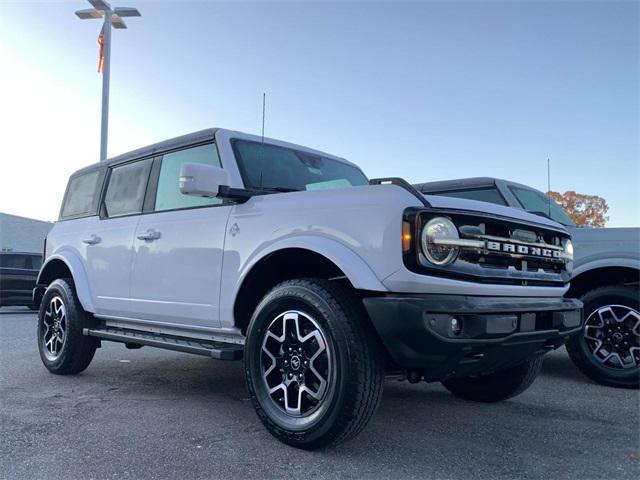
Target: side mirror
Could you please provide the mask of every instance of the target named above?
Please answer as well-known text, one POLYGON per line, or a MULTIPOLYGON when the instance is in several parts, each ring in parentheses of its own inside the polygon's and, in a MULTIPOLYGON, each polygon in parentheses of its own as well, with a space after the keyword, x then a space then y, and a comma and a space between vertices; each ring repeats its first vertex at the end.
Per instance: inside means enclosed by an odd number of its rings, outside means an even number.
POLYGON ((184 163, 181 167, 179 181, 179 187, 182 194, 201 197, 216 197, 219 193, 221 186, 228 186, 229 182, 229 174, 222 168, 210 165, 195 163, 184 163))

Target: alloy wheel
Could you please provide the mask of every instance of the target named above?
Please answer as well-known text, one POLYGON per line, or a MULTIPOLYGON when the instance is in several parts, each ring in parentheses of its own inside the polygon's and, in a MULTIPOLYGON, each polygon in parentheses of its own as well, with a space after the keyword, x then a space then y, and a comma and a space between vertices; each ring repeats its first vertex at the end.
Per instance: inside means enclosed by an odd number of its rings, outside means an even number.
POLYGON ((66 313, 66 309, 63 301, 60 296, 54 296, 49 302, 44 313, 43 324, 45 328, 42 339, 45 355, 50 360, 54 360, 58 358, 63 347, 66 337, 67 320, 66 313))
POLYGON ((622 305, 605 305, 592 312, 586 320, 584 330, 584 337, 591 354, 606 367, 617 369, 627 369, 640 366, 640 313, 635 309, 622 305))
POLYGON ((332 361, 325 334, 317 322, 308 314, 295 310, 290 310, 279 315, 271 322, 264 335, 261 351, 261 372, 270 398, 281 411, 292 417, 304 417, 313 413, 319 406, 326 395, 333 374, 332 361))

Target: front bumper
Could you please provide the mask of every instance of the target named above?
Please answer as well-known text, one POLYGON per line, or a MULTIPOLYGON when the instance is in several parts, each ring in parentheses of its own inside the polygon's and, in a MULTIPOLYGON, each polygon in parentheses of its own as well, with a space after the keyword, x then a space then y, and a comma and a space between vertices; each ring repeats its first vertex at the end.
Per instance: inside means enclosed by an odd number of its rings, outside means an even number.
POLYGON ((421 369, 426 381, 438 381, 446 378, 461 377, 494 371, 510 367, 536 355, 542 354, 561 346, 570 335, 580 331, 582 320, 582 304, 579 300, 559 298, 499 297, 422 294, 393 294, 379 297, 368 297, 363 300, 370 317, 389 354, 395 363, 402 368, 421 369), (457 335, 452 329, 452 317, 458 321, 462 328, 457 335))

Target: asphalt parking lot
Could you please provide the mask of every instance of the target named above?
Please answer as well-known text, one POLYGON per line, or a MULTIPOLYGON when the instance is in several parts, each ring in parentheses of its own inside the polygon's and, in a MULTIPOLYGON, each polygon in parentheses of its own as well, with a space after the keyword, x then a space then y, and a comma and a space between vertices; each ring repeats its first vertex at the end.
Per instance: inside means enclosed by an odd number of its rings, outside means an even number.
POLYGON ((3 308, 0 313, 0 478, 8 478, 343 478, 471 478, 478 479, 517 478, 636 479, 640 476, 639 392, 602 387, 585 380, 573 366, 563 349, 548 355, 542 374, 528 391, 513 400, 493 405, 473 404, 454 398, 438 384, 413 384, 387 379, 382 405, 368 428, 359 437, 334 449, 312 452, 299 451, 276 442, 260 424, 247 398, 240 363, 229 363, 149 348, 128 351, 122 345, 105 343, 86 372, 73 378, 50 375, 40 363, 35 341, 36 316, 28 310, 3 308))

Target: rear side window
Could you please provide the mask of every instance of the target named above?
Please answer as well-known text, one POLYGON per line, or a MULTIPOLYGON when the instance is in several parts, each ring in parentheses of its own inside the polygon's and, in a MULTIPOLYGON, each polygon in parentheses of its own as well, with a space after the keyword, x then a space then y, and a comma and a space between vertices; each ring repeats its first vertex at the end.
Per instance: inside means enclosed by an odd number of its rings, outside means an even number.
POLYGON ((480 201, 502 205, 507 205, 501 194, 495 189, 486 188, 488 189, 481 189, 457 191, 440 192, 436 195, 458 198, 461 198, 480 201))
POLYGON ((99 199, 104 174, 104 170, 97 170, 91 172, 75 176, 70 179, 60 215, 60 220, 89 216, 97 214, 97 206, 99 199))
POLYGON ((180 192, 179 185, 179 176, 181 167, 183 163, 198 163, 221 167, 215 144, 207 144, 163 155, 158 182, 155 204, 155 211, 171 210, 176 209, 215 205, 222 203, 222 199, 216 198, 203 198, 184 195, 180 192))
POLYGON ((141 213, 152 161, 153 160, 149 159, 112 168, 105 197, 104 204, 106 211, 107 217, 114 217, 141 213))

